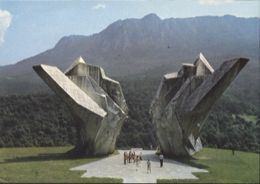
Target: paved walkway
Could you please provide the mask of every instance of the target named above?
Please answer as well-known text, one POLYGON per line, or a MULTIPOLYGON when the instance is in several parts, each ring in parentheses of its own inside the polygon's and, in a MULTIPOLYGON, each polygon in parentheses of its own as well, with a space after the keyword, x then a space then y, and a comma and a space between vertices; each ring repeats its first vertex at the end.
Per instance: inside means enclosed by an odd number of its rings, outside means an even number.
POLYGON ((135 163, 130 163, 124 166, 123 160, 123 156, 124 150, 119 150, 119 155, 112 156, 93 162, 83 165, 72 168, 69 170, 76 171, 87 171, 80 177, 105 177, 118 178, 122 178, 124 183, 156 183, 156 179, 196 179, 198 178, 191 173, 194 172, 207 172, 207 170, 195 168, 170 159, 164 159, 164 164, 163 168, 160 168, 159 157, 155 155, 155 151, 142 150, 143 159, 137 168, 135 163), (147 164, 146 166, 147 159, 150 159, 151 163, 152 172, 148 174, 146 168, 147 170, 147 164))

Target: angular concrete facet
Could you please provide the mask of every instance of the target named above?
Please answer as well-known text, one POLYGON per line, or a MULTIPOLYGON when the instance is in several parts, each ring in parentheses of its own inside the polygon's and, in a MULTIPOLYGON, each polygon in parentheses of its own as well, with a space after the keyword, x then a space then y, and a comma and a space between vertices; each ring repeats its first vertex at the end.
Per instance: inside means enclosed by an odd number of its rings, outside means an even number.
POLYGON ((152 120, 156 127, 156 132, 161 149, 164 154, 170 156, 186 156, 191 155, 198 150, 202 149, 202 145, 199 136, 202 127, 212 106, 223 93, 238 74, 243 67, 247 64, 248 59, 242 58, 227 61, 222 64, 219 69, 215 71, 209 64, 203 55, 201 53, 194 63, 195 64, 183 64, 183 65, 179 72, 176 72, 164 75, 150 109, 150 113, 152 117, 152 120))
POLYGON ((127 115, 128 109, 119 82, 111 79, 106 76, 102 68, 97 66, 86 64, 84 60, 80 57, 65 71, 65 74, 56 67, 44 65, 33 66, 33 68, 38 74, 47 84, 69 107, 75 119, 78 137, 78 142, 74 151, 80 154, 89 155, 102 155, 114 152, 116 140, 120 132, 123 123, 127 115))

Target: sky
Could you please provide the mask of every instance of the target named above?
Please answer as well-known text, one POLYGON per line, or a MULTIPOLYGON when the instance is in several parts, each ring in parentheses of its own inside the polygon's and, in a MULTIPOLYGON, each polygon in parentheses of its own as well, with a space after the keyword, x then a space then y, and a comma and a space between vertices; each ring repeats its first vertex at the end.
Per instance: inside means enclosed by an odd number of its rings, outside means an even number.
POLYGON ((59 1, 49 0, 36 0, 26 1, 0 0, 0 65, 13 64, 23 59, 27 58, 54 47, 57 42, 64 36, 73 35, 89 35, 100 32, 110 24, 120 19, 133 18, 141 18, 150 13, 155 13, 162 19, 171 17, 178 18, 201 16, 209 15, 214 16, 232 15, 240 17, 260 17, 260 0, 105 0, 101 1, 95 0, 84 1, 74 0, 59 1))

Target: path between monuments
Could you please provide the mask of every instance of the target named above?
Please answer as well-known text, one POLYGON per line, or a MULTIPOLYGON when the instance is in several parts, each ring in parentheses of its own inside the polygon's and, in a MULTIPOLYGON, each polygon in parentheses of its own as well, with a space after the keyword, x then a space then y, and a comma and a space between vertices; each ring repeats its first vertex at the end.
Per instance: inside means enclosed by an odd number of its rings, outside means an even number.
POLYGON ((143 160, 137 167, 135 163, 131 163, 124 165, 123 160, 123 156, 124 150, 119 150, 119 155, 112 156, 93 162, 75 167, 70 169, 72 171, 87 171, 80 177, 100 177, 105 178, 103 177, 114 178, 122 178, 124 183, 156 183, 157 179, 199 179, 191 173, 195 172, 208 172, 207 170, 195 168, 185 164, 168 159, 164 159, 164 164, 161 169, 160 166, 159 159, 154 150, 142 150, 143 160), (147 164, 146 166, 147 159, 150 159, 152 171, 150 175, 147 172, 147 164))

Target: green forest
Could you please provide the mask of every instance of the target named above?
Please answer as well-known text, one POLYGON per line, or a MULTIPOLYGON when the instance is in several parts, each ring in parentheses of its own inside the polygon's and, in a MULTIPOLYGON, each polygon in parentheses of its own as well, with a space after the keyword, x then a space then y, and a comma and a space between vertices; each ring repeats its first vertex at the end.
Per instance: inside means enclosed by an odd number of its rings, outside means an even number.
MULTIPOLYGON (((76 131, 74 125, 73 119, 66 105, 54 94, 44 90, 40 93, 24 95, 14 95, 0 97, 0 147, 19 147, 42 146, 54 146, 73 145, 76 141, 76 131)), ((213 107, 208 117, 202 130, 201 137, 204 146, 218 148, 224 148, 248 151, 259 152, 260 138, 260 123, 257 106, 251 103, 242 101, 239 98, 242 92, 238 96, 232 94, 232 89, 228 89, 213 107)), ((117 144, 117 148, 141 147, 149 149, 150 145, 157 146, 157 141, 153 125, 148 114, 150 104, 159 84, 159 80, 148 79, 145 75, 144 77, 137 78, 120 79, 125 97, 129 108, 129 117, 124 124, 121 133, 118 138, 117 144)))

